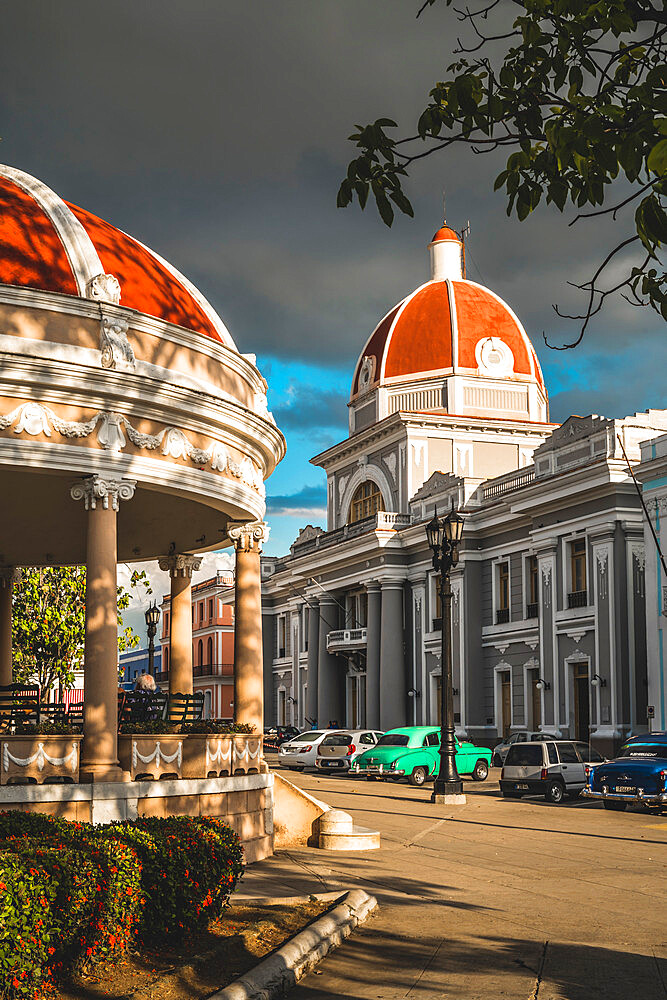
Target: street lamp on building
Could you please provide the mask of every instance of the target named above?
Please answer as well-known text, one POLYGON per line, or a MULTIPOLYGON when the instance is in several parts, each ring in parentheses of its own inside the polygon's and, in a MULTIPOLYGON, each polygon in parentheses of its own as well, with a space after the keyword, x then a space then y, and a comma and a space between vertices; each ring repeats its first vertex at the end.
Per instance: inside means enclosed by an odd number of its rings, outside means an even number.
POLYGON ((149 645, 148 650, 149 655, 148 668, 148 673, 154 676, 154 656, 155 646, 154 642, 161 613, 155 603, 148 607, 145 613, 145 617, 147 628, 147 632, 149 645))
POLYGON ((439 773, 435 781, 431 802, 452 803, 466 800, 451 798, 455 796, 462 796, 462 783, 456 767, 456 744, 454 722, 452 672, 451 633, 451 606, 452 596, 449 571, 458 563, 464 520, 453 506, 446 516, 438 516, 437 511, 426 527, 428 543, 433 553, 433 567, 439 575, 438 583, 442 613, 441 630, 441 663, 442 667, 440 764, 439 773))

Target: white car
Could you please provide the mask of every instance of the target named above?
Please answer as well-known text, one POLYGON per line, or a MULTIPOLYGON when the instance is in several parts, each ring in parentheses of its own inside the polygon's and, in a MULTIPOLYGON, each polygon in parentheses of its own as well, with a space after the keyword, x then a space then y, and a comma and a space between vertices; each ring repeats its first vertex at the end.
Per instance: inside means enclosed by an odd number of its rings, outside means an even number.
POLYGON ((330 731, 320 743, 317 749, 315 764, 317 769, 328 770, 350 771, 350 766, 357 756, 376 745, 383 733, 365 729, 363 730, 344 730, 330 731))
POLYGON ((307 767, 315 767, 316 756, 318 747, 322 740, 333 731, 330 730, 310 730, 302 733, 290 740, 280 745, 278 751, 278 763, 290 770, 302 770, 307 767))

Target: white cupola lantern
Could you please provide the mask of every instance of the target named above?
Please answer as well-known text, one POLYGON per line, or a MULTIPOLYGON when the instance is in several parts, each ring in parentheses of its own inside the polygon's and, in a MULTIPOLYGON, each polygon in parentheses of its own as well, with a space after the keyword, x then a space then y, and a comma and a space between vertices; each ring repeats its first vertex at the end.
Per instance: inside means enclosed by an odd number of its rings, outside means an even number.
POLYGON ((444 225, 435 234, 429 246, 431 265, 431 277, 432 281, 461 280, 465 277, 464 254, 464 244, 455 231, 444 225))

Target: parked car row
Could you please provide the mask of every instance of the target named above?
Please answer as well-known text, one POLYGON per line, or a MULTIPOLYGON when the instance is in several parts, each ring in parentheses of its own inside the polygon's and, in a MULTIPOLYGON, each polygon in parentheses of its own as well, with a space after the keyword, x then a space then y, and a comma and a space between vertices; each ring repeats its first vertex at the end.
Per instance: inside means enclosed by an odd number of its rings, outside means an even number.
POLYGON ((625 810, 629 804, 640 805, 660 811, 667 809, 667 733, 637 735, 627 739, 613 760, 607 760, 587 743, 558 739, 542 739, 529 742, 515 741, 507 749, 500 780, 501 793, 507 798, 518 798, 528 795, 543 795, 547 801, 556 804, 567 798, 583 797, 602 801, 604 808, 611 810, 625 810))
MULTIPOLYGON (((319 770, 332 770, 349 772, 365 777, 369 780, 395 780, 406 779, 413 785, 422 785, 438 772, 440 757, 440 727, 400 727, 385 733, 369 730, 316 730, 304 732, 278 746, 279 764, 291 769, 301 770, 314 767, 319 770)), ((456 762, 460 774, 481 782, 487 778, 491 761, 491 749, 457 741, 456 762)))

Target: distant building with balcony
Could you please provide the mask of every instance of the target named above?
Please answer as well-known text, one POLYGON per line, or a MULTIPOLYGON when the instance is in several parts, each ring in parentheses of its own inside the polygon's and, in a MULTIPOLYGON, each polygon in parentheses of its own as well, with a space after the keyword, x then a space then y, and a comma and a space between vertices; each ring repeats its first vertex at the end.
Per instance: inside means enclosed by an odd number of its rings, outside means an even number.
MULTIPOLYGON (((195 692, 202 691, 204 695, 204 717, 233 718, 234 644, 234 577, 232 572, 218 572, 216 576, 192 586, 193 683, 195 692)), ((163 597, 161 604, 162 625, 158 635, 160 669, 156 671, 156 679, 163 689, 168 690, 169 670, 169 652, 171 617, 171 599, 168 595, 163 597)))
POLYGON ((460 562, 452 573, 454 702, 458 732, 480 742, 493 743, 512 731, 544 729, 611 748, 627 733, 646 729, 647 675, 642 508, 620 447, 621 440, 632 463, 640 462, 640 443, 667 431, 667 411, 652 410, 621 419, 571 417, 561 426, 548 422, 547 394, 536 353, 517 317, 497 295, 463 277, 463 245, 454 232, 444 228, 431 241, 431 280, 401 301, 380 322, 361 353, 352 381, 348 437, 311 460, 327 476, 327 530, 309 525, 302 530, 285 557, 262 560, 266 723, 366 725, 383 730, 406 724, 436 724, 439 720, 441 673, 441 609, 425 531, 427 520, 455 505, 467 513, 460 562))

